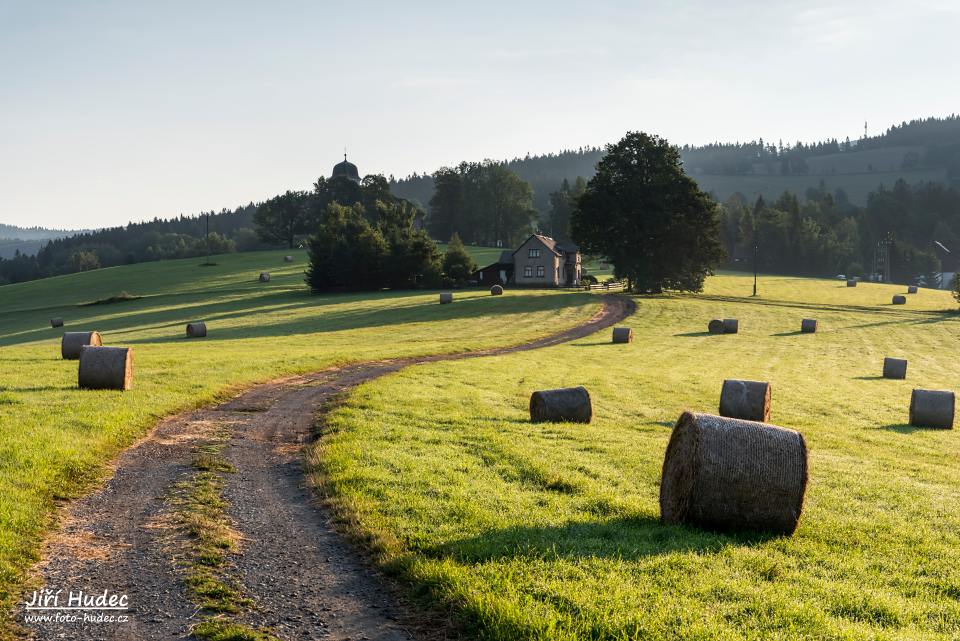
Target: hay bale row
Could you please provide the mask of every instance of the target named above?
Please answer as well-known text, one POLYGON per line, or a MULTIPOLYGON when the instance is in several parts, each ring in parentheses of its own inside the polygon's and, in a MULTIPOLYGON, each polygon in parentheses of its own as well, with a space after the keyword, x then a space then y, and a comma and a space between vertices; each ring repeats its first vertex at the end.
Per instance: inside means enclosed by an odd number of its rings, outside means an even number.
POLYGON ((190 338, 201 338, 207 336, 207 328, 204 321, 197 321, 186 324, 186 336, 190 338))
POLYGON ((504 291, 502 286, 500 285, 493 285, 490 290, 490 294, 495 296, 502 295, 504 291))
POLYGON ((589 392, 582 386, 577 387, 535 391, 531 395, 529 405, 530 418, 532 423, 549 422, 565 422, 590 423, 592 416, 592 406, 589 392))
POLYGON ((453 302, 453 293, 447 292, 439 294, 439 304, 449 304, 453 302))
POLYGON ((909 411, 909 421, 911 426, 944 429, 952 429, 954 421, 955 409, 955 394, 950 391, 945 391, 913 389, 909 411))
POLYGON ((904 295, 894 295, 892 298, 892 305, 901 305, 906 304, 907 300, 904 295))
POLYGON ((814 333, 817 331, 818 323, 817 319, 802 319, 801 324, 801 333, 814 333))
POLYGON ((95 331, 87 332, 65 332, 62 337, 61 344, 61 355, 64 360, 76 360, 80 358, 83 346, 102 346, 102 339, 100 333, 95 331))
POLYGON ((660 490, 661 518, 665 524, 687 524, 719 531, 753 530, 789 535, 795 531, 801 514, 808 477, 807 450, 803 436, 795 431, 768 424, 684 411, 674 427, 665 453, 660 490))
POLYGON ((624 327, 618 327, 613 329, 612 334, 612 342, 616 344, 623 343, 633 343, 634 333, 632 328, 624 327))
POLYGON ((769 421, 771 410, 771 400, 772 392, 770 383, 755 381, 729 379, 723 381, 719 406, 719 416, 746 420, 764 422, 769 421))
POLYGON ((103 389, 124 391, 132 388, 133 378, 133 350, 129 348, 94 346, 84 345, 79 356, 78 381, 78 386, 82 389, 102 390, 103 389))

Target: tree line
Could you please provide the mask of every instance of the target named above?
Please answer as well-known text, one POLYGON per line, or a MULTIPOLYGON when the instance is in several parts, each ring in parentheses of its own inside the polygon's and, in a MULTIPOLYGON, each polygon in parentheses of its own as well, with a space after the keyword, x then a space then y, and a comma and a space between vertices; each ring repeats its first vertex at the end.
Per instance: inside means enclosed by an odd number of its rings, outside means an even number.
POLYGON ((721 206, 721 236, 727 255, 727 266, 742 269, 752 267, 755 250, 758 266, 762 271, 813 276, 868 276, 874 268, 876 255, 888 245, 891 279, 896 282, 911 284, 920 278, 931 285, 941 268, 941 261, 950 257, 935 244, 960 253, 960 190, 935 183, 909 185, 901 179, 890 189, 880 189, 870 194, 866 207, 857 207, 846 200, 842 192, 831 193, 821 188, 808 190, 803 201, 787 191, 771 203, 760 197, 751 202, 738 193, 721 206))

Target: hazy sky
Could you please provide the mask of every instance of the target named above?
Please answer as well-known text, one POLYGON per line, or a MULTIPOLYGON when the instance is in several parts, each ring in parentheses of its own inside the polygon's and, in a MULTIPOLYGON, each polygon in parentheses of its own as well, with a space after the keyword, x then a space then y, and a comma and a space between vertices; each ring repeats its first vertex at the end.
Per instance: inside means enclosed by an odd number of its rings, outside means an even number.
POLYGON ((541 2, 377 2, 61 2, 0 0, 0 223, 76 228, 121 224, 125 221, 232 207, 291 189, 304 189, 341 158, 344 146, 363 173, 404 175, 467 159, 500 158, 613 142, 629 129, 659 133, 676 144, 756 139, 793 141, 861 136, 865 119, 874 134, 900 120, 960 112, 960 0, 785 1, 541 2))

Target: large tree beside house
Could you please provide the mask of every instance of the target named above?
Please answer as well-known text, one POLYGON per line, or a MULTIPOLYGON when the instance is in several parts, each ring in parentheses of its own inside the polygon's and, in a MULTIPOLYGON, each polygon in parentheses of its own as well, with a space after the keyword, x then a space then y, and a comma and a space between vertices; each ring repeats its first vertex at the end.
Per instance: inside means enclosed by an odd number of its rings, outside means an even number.
POLYGON ((665 290, 701 291, 705 279, 724 257, 720 236, 720 220, 717 204, 683 172, 678 149, 662 138, 639 132, 630 132, 617 144, 608 146, 606 156, 598 163, 597 173, 588 183, 571 216, 571 234, 584 254, 607 257, 614 266, 616 277, 627 278, 633 291, 658 292, 665 290))

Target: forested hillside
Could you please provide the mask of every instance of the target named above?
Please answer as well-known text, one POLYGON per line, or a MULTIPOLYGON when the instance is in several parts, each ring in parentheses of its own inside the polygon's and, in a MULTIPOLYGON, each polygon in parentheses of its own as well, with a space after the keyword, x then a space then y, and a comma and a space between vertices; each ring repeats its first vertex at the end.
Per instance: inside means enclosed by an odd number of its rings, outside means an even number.
MULTIPOLYGON (((945 118, 925 118, 893 126, 882 134, 853 141, 831 139, 814 143, 754 140, 749 142, 724 143, 681 147, 681 153, 687 173, 720 202, 738 193, 752 201, 761 196, 772 201, 785 191, 803 195, 810 189, 840 190, 853 204, 866 205, 868 195, 883 186, 889 190, 900 179, 911 185, 927 181, 960 186, 960 116, 952 115, 945 118)), ((573 182, 578 176, 591 177, 603 149, 592 147, 539 156, 530 156, 505 161, 507 167, 531 185, 534 193, 534 207, 543 215, 549 211, 549 194, 558 189, 563 179, 573 182)), ((392 181, 391 188, 396 195, 427 205, 433 194, 433 178, 427 174, 415 174, 404 179, 392 181)))

